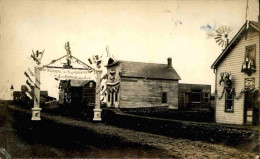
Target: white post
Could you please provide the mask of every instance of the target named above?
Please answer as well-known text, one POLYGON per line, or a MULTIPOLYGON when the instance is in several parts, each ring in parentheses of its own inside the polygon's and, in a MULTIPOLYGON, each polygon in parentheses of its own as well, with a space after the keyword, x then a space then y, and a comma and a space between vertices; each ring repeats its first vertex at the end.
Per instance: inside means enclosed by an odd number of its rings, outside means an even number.
POLYGON ((32 109, 32 116, 31 120, 41 120, 40 115, 41 108, 40 107, 40 75, 41 67, 37 67, 37 66, 33 69, 35 69, 35 79, 34 94, 34 107, 32 109))
POLYGON ((102 70, 97 69, 96 72, 97 76, 96 83, 96 90, 95 105, 94 112, 94 116, 93 120, 96 121, 101 121, 101 114, 102 110, 100 108, 100 101, 101 85, 101 76, 102 70))

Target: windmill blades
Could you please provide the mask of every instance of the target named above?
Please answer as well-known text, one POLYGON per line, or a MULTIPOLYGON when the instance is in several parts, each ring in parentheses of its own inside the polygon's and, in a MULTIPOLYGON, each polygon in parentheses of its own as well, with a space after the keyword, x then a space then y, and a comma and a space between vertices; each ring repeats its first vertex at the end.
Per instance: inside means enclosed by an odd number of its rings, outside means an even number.
POLYGON ((228 31, 227 30, 227 26, 226 25, 222 28, 224 28, 224 32, 228 31))
POLYGON ((222 28, 222 26, 218 28, 219 33, 222 34, 223 33, 222 28))
POLYGON ((217 42, 215 43, 219 43, 222 39, 219 39, 215 41, 217 42))
POLYGON ((226 43, 223 39, 222 47, 225 46, 225 42, 226 43))
POLYGON ((221 33, 224 33, 225 29, 224 31, 224 26, 221 26, 221 33))
POLYGON ((222 37, 222 34, 220 33, 216 35, 219 37, 222 37))
POLYGON ((220 32, 219 28, 215 31, 219 34, 221 34, 221 32, 220 32))
POLYGON ((222 36, 219 36, 215 37, 215 39, 216 41, 222 39, 222 36))
POLYGON ((221 47, 221 45, 223 42, 223 40, 222 40, 218 43, 221 47))
POLYGON ((223 34, 225 31, 225 26, 221 26, 221 30, 223 34))

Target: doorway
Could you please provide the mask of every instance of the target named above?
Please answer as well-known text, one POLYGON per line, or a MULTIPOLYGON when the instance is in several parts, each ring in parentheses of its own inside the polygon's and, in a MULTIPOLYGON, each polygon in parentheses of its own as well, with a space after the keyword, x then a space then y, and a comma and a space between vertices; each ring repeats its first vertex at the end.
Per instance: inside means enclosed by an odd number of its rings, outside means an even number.
POLYGON ((259 123, 259 100, 258 102, 259 95, 259 91, 254 91, 256 92, 251 91, 247 91, 245 92, 244 105, 244 124, 253 125, 258 125, 259 123))

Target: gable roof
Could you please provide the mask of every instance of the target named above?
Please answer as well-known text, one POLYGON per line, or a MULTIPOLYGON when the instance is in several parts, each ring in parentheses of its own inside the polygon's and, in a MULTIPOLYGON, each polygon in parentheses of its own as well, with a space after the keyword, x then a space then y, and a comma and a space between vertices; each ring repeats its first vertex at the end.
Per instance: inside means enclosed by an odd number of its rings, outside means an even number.
MULTIPOLYGON (((245 31, 246 31, 247 21, 240 29, 228 45, 219 56, 212 65, 211 68, 211 69, 215 69, 218 65, 227 55, 230 51, 237 43, 242 37, 243 36, 245 31)), ((258 27, 259 23, 258 22, 250 21, 249 22, 249 28, 251 27, 258 31, 259 33, 259 29, 258 27)))
POLYGON ((162 79, 175 80, 179 80, 181 79, 177 72, 176 72, 174 68, 170 68, 166 65, 168 64, 147 63, 140 62, 124 61, 119 61, 119 62, 122 66, 122 77, 136 77, 143 78, 162 79))

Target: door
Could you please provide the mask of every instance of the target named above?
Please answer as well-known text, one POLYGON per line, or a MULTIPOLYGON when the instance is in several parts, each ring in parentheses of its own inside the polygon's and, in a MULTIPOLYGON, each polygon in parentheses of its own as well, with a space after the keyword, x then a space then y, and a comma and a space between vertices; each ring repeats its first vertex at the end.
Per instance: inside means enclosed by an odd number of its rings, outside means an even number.
POLYGON ((254 125, 258 125, 259 123, 259 100, 258 102, 259 95, 259 91, 251 92, 253 91, 247 91, 246 93, 245 91, 244 108, 244 122, 245 124, 254 125))
POLYGON ((255 91, 253 95, 253 125, 259 125, 259 114, 260 100, 259 91, 255 91))
POLYGON ((253 99, 252 93, 251 91, 247 91, 245 92, 244 103, 244 123, 247 124, 251 125, 252 124, 253 108, 253 102, 252 98, 253 99))

